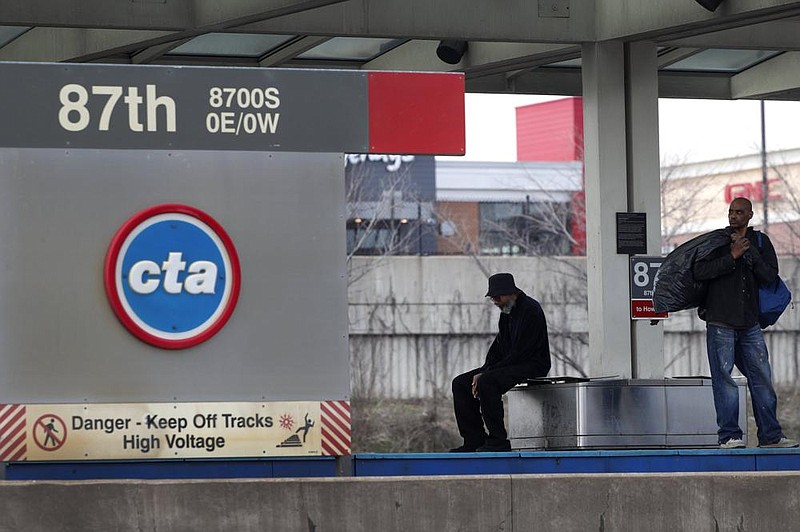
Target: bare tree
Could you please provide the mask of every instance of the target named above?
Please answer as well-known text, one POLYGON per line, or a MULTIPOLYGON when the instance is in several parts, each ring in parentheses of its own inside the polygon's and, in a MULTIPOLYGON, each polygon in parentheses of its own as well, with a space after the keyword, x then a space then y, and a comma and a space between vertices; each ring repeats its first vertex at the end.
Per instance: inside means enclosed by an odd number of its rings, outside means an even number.
POLYGON ((567 255, 577 242, 570 226, 570 203, 551 201, 526 202, 512 205, 519 211, 501 219, 481 221, 483 230, 505 244, 498 245, 495 254, 539 256, 567 255))
POLYGON ((770 163, 767 168, 767 185, 766 190, 757 190, 751 199, 756 209, 762 206, 763 212, 769 212, 770 237, 786 255, 794 257, 796 261, 800 262, 800 221, 797 216, 800 211, 800 176, 797 171, 796 165, 784 160, 780 154, 772 154, 770 163))
POLYGON ((719 173, 719 169, 706 164, 701 175, 686 174, 685 169, 689 166, 685 157, 662 161, 660 185, 662 252, 667 253, 691 237, 708 230, 706 222, 709 216, 709 209, 730 182, 730 178, 721 182, 713 177, 708 177, 719 173))
MULTIPOLYGON (((435 225, 432 215, 432 201, 423 199, 412 180, 408 166, 399 165, 390 172, 376 173, 369 164, 353 165, 346 175, 347 244, 348 283, 355 283, 372 269, 380 265, 381 258, 394 255, 423 253, 423 239, 430 234, 435 225), (374 261, 363 262, 356 266, 352 260, 356 255, 369 255, 375 257, 374 261)), ((383 156, 397 158, 402 156, 383 156)))
POLYGON ((415 182, 409 165, 415 158, 404 156, 349 156, 350 167, 346 173, 347 231, 347 256, 350 328, 350 354, 354 440, 354 450, 395 452, 422 451, 438 451, 456 445, 457 436, 447 399, 452 358, 447 353, 460 343, 445 342, 445 353, 441 349, 442 337, 422 334, 407 321, 417 305, 396 299, 394 292, 382 295, 358 288, 359 281, 381 267, 391 255, 423 255, 436 240, 433 204, 434 184, 431 180, 427 198, 417 187, 428 184, 415 182), (393 372, 414 366, 419 378, 412 381, 428 392, 420 398, 402 399, 388 395, 393 372))

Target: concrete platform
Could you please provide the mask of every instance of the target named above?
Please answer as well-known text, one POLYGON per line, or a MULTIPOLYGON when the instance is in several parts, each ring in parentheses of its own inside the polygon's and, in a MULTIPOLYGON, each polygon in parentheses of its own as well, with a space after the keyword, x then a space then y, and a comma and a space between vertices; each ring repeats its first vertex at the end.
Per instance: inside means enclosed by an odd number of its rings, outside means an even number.
POLYGON ((648 473, 448 476, 389 478, 187 480, 49 481, 0 481, 0 532, 79 532, 106 532, 112 530, 250 532, 332 532, 523 531, 646 531, 651 532, 749 530, 757 531, 796 530, 800 503, 800 475, 796 472, 723 472, 714 473, 648 473))

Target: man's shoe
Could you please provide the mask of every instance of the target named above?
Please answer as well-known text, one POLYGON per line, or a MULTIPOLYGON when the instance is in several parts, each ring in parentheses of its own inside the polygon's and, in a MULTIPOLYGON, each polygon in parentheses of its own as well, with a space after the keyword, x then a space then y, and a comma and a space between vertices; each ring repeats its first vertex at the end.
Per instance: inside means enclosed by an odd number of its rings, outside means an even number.
POLYGON ((477 452, 507 452, 511 451, 511 446, 509 441, 505 440, 504 442, 499 443, 485 444, 477 448, 477 452))
POLYGON ((730 449, 745 448, 746 446, 742 439, 732 438, 721 444, 718 446, 722 449, 730 449))
POLYGON ((769 444, 759 444, 759 447, 764 448, 795 448, 800 446, 800 442, 789 438, 783 437, 776 442, 769 444))
POLYGON ((450 449, 450 451, 448 452, 455 453, 473 453, 477 451, 478 447, 464 444, 458 447, 450 449))

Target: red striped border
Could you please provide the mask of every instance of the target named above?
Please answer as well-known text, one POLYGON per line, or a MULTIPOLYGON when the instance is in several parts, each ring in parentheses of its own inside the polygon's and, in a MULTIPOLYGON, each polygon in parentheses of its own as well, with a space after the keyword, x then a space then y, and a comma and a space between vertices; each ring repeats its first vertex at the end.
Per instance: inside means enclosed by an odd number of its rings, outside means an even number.
POLYGON ((322 455, 337 456, 349 455, 351 450, 351 429, 350 406, 348 401, 327 401, 320 403, 321 415, 321 437, 322 455))
POLYGON ((0 462, 9 462, 26 460, 27 456, 26 435, 26 406, 17 404, 0 404, 0 462))

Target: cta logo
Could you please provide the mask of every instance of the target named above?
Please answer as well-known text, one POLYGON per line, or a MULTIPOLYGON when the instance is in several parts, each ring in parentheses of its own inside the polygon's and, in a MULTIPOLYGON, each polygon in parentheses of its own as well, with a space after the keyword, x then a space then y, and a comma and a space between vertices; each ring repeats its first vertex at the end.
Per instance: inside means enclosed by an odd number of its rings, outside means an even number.
POLYGON ((114 312, 125 327, 141 340, 161 348, 178 349, 190 347, 206 341, 222 328, 233 313, 240 291, 240 269, 237 253, 230 238, 221 226, 207 214, 190 206, 169 204, 151 207, 135 215, 122 226, 113 239, 106 256, 104 278, 106 292, 114 312))

